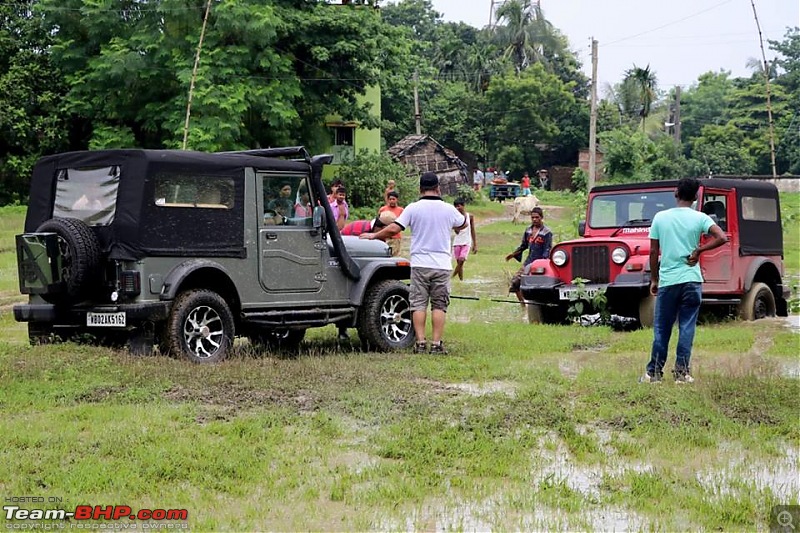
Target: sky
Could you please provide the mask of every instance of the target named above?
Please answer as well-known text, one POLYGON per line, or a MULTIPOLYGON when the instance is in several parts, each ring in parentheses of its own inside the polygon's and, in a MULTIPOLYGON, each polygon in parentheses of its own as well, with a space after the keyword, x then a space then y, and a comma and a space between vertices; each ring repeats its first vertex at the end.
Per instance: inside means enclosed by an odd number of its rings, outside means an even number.
MULTIPOLYGON (((746 65, 748 58, 761 59, 758 33, 751 0, 541 0, 541 6, 546 18, 569 39, 571 49, 578 55, 587 76, 591 78, 591 37, 598 41, 598 77, 601 97, 605 83, 619 83, 628 68, 649 66, 656 74, 659 88, 667 90, 678 84, 685 88, 697 82, 698 75, 709 71, 730 70, 733 76, 749 76, 751 72, 746 65)), ((800 26, 800 0, 754 0, 768 61, 776 55, 768 47, 767 39, 782 40, 788 27, 800 26)), ((445 21, 461 21, 476 27, 483 27, 489 23, 491 0, 432 0, 433 8, 442 14, 445 21)))

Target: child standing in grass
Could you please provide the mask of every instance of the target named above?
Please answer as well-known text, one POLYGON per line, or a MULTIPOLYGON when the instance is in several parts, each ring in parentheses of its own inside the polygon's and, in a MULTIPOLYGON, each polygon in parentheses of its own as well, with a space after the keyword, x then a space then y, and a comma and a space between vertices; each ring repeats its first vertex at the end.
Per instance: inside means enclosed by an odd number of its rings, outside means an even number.
POLYGON ((474 222, 473 216, 465 211, 465 201, 459 198, 454 201, 454 206, 467 219, 467 226, 462 229, 455 229, 455 236, 453 240, 453 256, 456 261, 456 266, 453 272, 452 277, 458 276, 459 280, 463 280, 463 268, 470 251, 477 254, 477 245, 474 222))

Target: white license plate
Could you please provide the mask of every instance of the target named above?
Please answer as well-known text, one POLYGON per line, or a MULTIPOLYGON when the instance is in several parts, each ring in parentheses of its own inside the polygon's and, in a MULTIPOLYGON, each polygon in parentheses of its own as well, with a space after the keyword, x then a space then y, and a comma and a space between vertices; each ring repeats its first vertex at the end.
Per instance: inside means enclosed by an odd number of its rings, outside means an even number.
MULTIPOLYGON (((569 300, 577 297, 580 291, 579 287, 561 287, 559 290, 559 298, 562 300, 569 300)), ((582 291, 582 298, 590 299, 596 296, 601 287, 591 286, 585 286, 582 291)))
POLYGON ((87 312, 86 321, 87 326, 92 327, 126 327, 126 312, 87 312))

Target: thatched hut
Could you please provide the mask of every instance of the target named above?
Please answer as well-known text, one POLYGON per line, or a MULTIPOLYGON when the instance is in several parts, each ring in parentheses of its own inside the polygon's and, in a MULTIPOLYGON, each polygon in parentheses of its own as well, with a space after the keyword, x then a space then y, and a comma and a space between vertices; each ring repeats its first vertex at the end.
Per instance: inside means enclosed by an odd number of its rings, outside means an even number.
POLYGON ((419 175, 428 171, 434 172, 439 176, 442 193, 455 196, 459 185, 466 185, 470 184, 467 165, 457 157, 453 151, 444 147, 428 135, 408 135, 387 150, 392 159, 415 169, 414 174, 419 175))

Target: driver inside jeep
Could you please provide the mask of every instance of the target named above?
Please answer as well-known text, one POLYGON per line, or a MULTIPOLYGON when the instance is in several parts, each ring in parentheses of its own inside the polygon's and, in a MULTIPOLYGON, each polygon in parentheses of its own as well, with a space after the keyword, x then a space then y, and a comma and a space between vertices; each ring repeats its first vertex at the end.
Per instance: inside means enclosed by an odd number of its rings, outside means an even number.
POLYGON ((287 182, 285 182, 280 185, 279 196, 268 203, 266 207, 266 211, 272 211, 284 217, 291 217, 293 214, 294 206, 294 202, 292 198, 292 186, 287 182))

